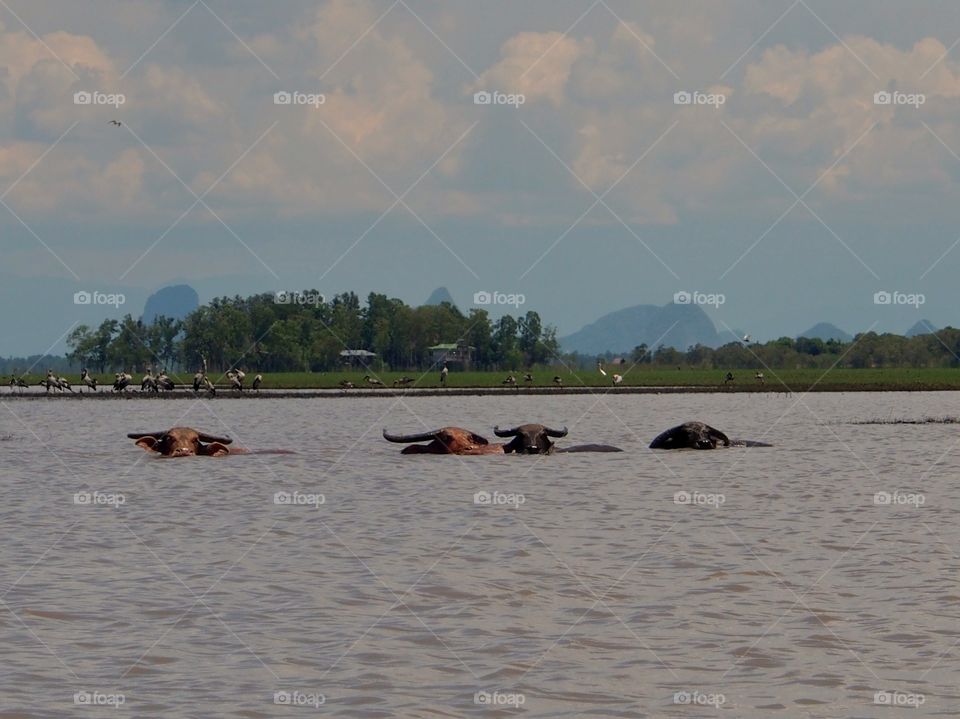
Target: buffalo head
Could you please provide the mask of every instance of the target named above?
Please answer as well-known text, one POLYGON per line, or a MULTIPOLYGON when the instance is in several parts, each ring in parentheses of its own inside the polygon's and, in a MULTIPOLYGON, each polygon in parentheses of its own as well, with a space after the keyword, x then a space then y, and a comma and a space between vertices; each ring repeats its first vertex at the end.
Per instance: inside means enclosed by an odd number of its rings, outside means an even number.
POLYGON ((553 451, 554 445, 549 438, 560 438, 566 436, 568 432, 566 427, 562 430, 555 430, 540 424, 524 424, 508 430, 500 430, 498 426, 494 428, 494 433, 499 437, 514 437, 511 441, 503 447, 503 452, 508 453, 514 452, 522 454, 545 454, 553 451))
POLYGON ((127 437, 137 440, 135 444, 148 451, 155 452, 168 457, 197 456, 221 456, 229 454, 231 450, 226 446, 234 441, 228 437, 219 437, 203 433, 187 427, 175 427, 165 431, 144 433, 129 433, 127 437))
POLYGON ((436 454, 503 454, 503 445, 490 445, 487 439, 468 430, 456 427, 444 427, 436 430, 416 434, 402 435, 392 435, 384 428, 383 437, 390 442, 403 443, 411 445, 402 450, 403 454, 423 453, 436 454), (418 442, 429 442, 425 445, 413 444, 418 442))
POLYGON ((714 449, 719 445, 730 446, 731 442, 724 433, 702 422, 688 422, 670 429, 657 436, 649 446, 653 449, 681 449, 685 448, 700 449, 714 449))

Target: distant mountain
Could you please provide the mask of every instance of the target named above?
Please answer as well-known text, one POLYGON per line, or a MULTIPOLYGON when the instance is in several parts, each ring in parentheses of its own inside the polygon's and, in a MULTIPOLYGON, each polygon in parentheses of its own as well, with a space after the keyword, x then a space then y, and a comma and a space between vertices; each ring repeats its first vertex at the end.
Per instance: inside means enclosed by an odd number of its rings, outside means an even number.
POLYGON ((197 292, 191 287, 187 285, 176 285, 162 288, 148 297, 145 305, 143 315, 143 322, 150 325, 156 317, 162 315, 169 318, 182 319, 199 306, 199 298, 197 292))
POLYGON ((853 337, 834 325, 826 322, 820 322, 805 332, 798 334, 797 336, 812 339, 818 338, 824 341, 834 339, 839 341, 848 342, 852 341, 853 337))
POLYGON ((915 324, 905 332, 905 337, 912 337, 920 335, 931 334, 935 333, 938 330, 928 320, 922 319, 915 324))
POLYGON ((445 302, 455 305, 455 303, 450 293, 446 287, 439 287, 433 291, 424 304, 428 306, 432 306, 439 305, 445 302))
POLYGON ((733 337, 726 333, 721 337, 710 319, 699 306, 671 303, 662 307, 654 305, 638 305, 607 314, 576 332, 559 340, 564 351, 586 354, 600 354, 605 352, 626 353, 642 343, 653 349, 660 345, 670 346, 683 351, 698 343, 714 348, 725 341, 732 341, 733 337))

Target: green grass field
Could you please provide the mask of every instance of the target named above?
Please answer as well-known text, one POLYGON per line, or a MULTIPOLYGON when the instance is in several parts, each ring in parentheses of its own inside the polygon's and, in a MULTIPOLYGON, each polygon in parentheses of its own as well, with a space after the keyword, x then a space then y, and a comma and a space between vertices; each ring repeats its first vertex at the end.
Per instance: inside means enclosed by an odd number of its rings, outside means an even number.
MULTIPOLYGON (((804 391, 813 386, 817 389, 909 390, 960 389, 960 369, 924 369, 895 368, 891 369, 835 369, 828 372, 818 369, 764 370, 765 382, 762 389, 804 391)), ((622 386, 652 387, 673 386, 715 388, 722 385, 727 370, 671 369, 645 367, 634 367, 624 375, 622 386)), ((268 389, 319 389, 340 387, 341 381, 350 381, 358 388, 367 387, 364 370, 321 373, 265 373, 263 388, 268 389)), ((560 376, 564 387, 612 387, 612 368, 607 368, 607 378, 595 370, 579 372, 542 370, 532 372, 534 382, 525 384, 522 371, 516 374, 517 386, 554 387, 553 376, 560 376)), ((478 388, 505 387, 506 372, 450 372, 446 386, 454 388, 478 388)), ((406 386, 413 388, 436 388, 440 386, 440 373, 434 370, 424 374, 413 372, 392 372, 370 373, 383 381, 385 387, 393 387, 395 380, 405 376, 416 380, 406 386)), ((732 390, 761 389, 753 370, 731 370, 735 377, 732 390)), ((113 380, 113 374, 98 375, 101 386, 109 387, 113 380)), ((182 383, 192 383, 192 373, 184 373, 173 378, 182 383)), ((79 375, 66 375, 75 388, 79 383, 79 375)), ((38 374, 24 378, 31 384, 36 384, 41 378, 38 374)), ((210 376, 222 385, 228 384, 225 378, 210 376)), ((245 382, 249 386, 255 373, 250 371, 245 382)), ((140 376, 135 374, 134 383, 138 384, 140 376)))

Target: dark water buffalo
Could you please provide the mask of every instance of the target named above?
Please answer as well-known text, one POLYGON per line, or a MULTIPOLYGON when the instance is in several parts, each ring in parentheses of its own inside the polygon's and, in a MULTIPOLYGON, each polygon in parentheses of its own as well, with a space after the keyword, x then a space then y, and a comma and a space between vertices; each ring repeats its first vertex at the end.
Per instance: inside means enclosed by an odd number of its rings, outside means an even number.
POLYGON ((566 436, 568 432, 566 426, 561 430, 552 429, 541 424, 523 424, 508 430, 502 430, 498 427, 494 427, 494 433, 499 437, 505 438, 510 437, 514 438, 502 448, 504 453, 533 454, 545 454, 555 452, 621 452, 619 448, 607 445, 590 444, 558 449, 550 438, 561 438, 566 436))
POLYGON ((457 427, 444 427, 436 430, 416 434, 400 435, 392 435, 384 428, 382 437, 391 442, 409 444, 400 452, 404 454, 417 454, 421 453, 436 454, 477 455, 486 454, 504 454, 504 444, 490 444, 487 439, 468 430, 457 427), (428 442, 428 444, 413 444, 418 442, 428 442))
POLYGON ((728 447, 732 446, 751 447, 770 447, 766 443, 748 440, 730 439, 722 432, 702 422, 695 421, 682 424, 666 431, 657 436, 649 446, 653 449, 715 449, 719 446, 728 447))
POLYGON ((165 431, 127 434, 129 438, 137 440, 135 444, 148 451, 155 452, 167 457, 200 456, 224 456, 231 453, 246 453, 247 450, 237 448, 231 449, 226 446, 232 443, 232 439, 228 437, 220 437, 203 433, 188 427, 175 427, 165 431))

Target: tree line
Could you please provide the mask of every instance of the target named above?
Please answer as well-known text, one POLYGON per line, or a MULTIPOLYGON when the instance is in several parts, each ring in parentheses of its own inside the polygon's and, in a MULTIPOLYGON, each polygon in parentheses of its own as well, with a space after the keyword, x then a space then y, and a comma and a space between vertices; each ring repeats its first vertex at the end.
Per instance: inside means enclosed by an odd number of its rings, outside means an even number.
POLYGON ((339 293, 328 302, 314 290, 280 296, 268 293, 245 297, 220 297, 198 308, 181 321, 160 316, 149 325, 128 315, 120 320, 105 320, 96 328, 80 325, 67 338, 69 362, 99 372, 142 369, 148 366, 192 370, 206 362, 210 370, 220 371, 237 366, 262 372, 327 371, 343 368, 343 349, 364 349, 378 355, 369 363, 374 369, 425 370, 433 364, 432 345, 462 343, 472 348, 472 369, 489 370, 547 365, 560 354, 555 328, 543 324, 537 312, 531 310, 518 317, 506 315, 493 321, 484 309, 474 308, 465 315, 451 303, 430 306, 410 307, 400 300, 371 292, 363 306, 355 292, 339 293))
POLYGON ((378 355, 369 365, 375 370, 429 370, 434 362, 430 346, 460 342, 473 348, 473 369, 505 371, 544 367, 592 370, 599 359, 608 362, 619 356, 629 365, 705 369, 811 368, 960 367, 960 330, 950 328, 912 337, 872 332, 858 335, 851 342, 783 337, 762 344, 733 342, 714 349, 700 344, 682 350, 666 346, 651 347, 641 344, 622 356, 609 353, 599 356, 561 353, 555 328, 544 324, 536 311, 492 320, 486 310, 474 307, 466 315, 451 303, 414 307, 382 294, 370 293, 363 305, 355 292, 340 293, 328 301, 313 290, 278 298, 275 294, 215 298, 180 320, 160 316, 149 325, 128 315, 119 320, 106 320, 96 327, 80 325, 67 337, 67 357, 45 356, 0 359, 0 371, 9 375, 34 367, 34 372, 45 372, 48 367, 62 373, 88 367, 92 372, 139 371, 147 367, 195 371, 205 359, 211 372, 240 367, 261 372, 330 371, 344 368, 342 349, 365 349, 378 355))

